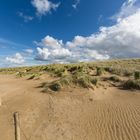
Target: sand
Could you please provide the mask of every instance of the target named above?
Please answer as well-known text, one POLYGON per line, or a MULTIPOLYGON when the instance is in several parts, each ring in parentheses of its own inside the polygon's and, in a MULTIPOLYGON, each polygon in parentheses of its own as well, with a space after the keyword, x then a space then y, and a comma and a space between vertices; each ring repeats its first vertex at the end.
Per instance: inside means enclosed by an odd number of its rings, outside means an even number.
POLYGON ((51 94, 43 93, 41 92, 42 88, 37 88, 42 81, 38 80, 26 80, 26 78, 16 78, 11 75, 0 75, 0 96, 1 100, 0 113, 0 140, 14 140, 14 132, 13 113, 17 111, 19 112, 20 116, 21 140, 140 140, 140 95, 139 91, 133 91, 123 90, 112 87, 106 89, 98 88, 93 91, 86 89, 77 89, 79 88, 65 90, 58 93, 51 94))

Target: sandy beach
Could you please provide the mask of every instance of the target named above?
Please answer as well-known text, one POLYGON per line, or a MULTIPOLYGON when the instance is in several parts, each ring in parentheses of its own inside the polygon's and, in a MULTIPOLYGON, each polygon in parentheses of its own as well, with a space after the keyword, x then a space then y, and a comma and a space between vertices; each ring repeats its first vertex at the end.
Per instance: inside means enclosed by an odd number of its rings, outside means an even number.
POLYGON ((100 88, 93 91, 92 90, 76 88, 68 91, 61 91, 56 94, 50 94, 42 93, 40 88, 37 88, 40 82, 39 80, 28 80, 25 78, 16 78, 12 75, 0 75, 0 93, 2 104, 0 107, 0 140, 14 140, 14 132, 13 113, 17 111, 19 112, 20 117, 21 139, 24 140, 139 140, 140 136, 140 96, 139 91, 135 91, 121 90, 113 87, 105 90, 105 89, 100 88))

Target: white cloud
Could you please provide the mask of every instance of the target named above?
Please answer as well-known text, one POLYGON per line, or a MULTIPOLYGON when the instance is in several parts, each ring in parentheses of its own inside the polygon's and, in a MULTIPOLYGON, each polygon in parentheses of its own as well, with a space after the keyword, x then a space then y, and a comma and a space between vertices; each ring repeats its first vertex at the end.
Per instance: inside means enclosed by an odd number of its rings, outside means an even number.
POLYGON ((100 54, 98 51, 94 50, 87 50, 87 59, 89 56, 89 58, 97 60, 106 60, 110 58, 110 56, 108 56, 108 55, 104 53, 105 54, 100 54))
POLYGON ((36 45, 40 46, 40 47, 37 47, 37 54, 36 59, 43 60, 47 60, 58 59, 56 58, 60 59, 65 58, 71 55, 71 52, 66 48, 64 48, 64 44, 63 44, 62 40, 58 40, 53 38, 54 37, 46 36, 45 38, 41 40, 42 41, 38 43, 37 41, 36 44, 36 45), (43 48, 39 48, 41 47, 42 47, 43 48))
POLYGON ((53 39, 55 38, 48 36, 45 37, 45 38, 40 41, 42 42, 37 43, 36 41, 36 45, 40 46, 43 48, 37 47, 37 54, 36 59, 41 60, 45 60, 53 62, 59 61, 64 62, 70 62, 71 60, 74 61, 79 61, 83 59, 84 60, 96 60, 107 59, 110 57, 106 54, 102 55, 97 51, 96 50, 92 50, 92 51, 86 48, 81 48, 78 46, 79 47, 75 46, 80 44, 81 46, 83 45, 85 40, 84 38, 79 36, 75 37, 74 42, 75 44, 71 43, 73 42, 68 42, 65 44, 64 45, 62 40, 53 39), (68 46, 68 44, 71 45, 73 46, 68 46))
POLYGON ((121 7, 119 12, 110 18, 115 20, 119 21, 118 22, 123 19, 137 12, 138 8, 137 3, 138 0, 126 0, 121 7))
MULTIPOLYGON (((118 19, 116 24, 112 26, 108 27, 101 27, 99 31, 99 33, 90 35, 91 36, 86 37, 80 36, 76 36, 71 42, 67 42, 67 47, 74 48, 81 48, 81 53, 83 49, 95 50, 99 52, 99 53, 104 54, 104 53, 112 58, 121 57, 140 57, 140 25, 140 9, 138 8, 136 8, 134 13, 128 16, 124 17, 121 18, 121 20, 119 20, 118 19)), ((135 5, 134 0, 132 5, 132 0, 128 2, 129 6, 133 7, 134 3, 135 5)), ((118 18, 120 19, 122 11, 121 13, 120 11, 120 17, 118 13, 118 18)), ((121 10, 126 12, 125 8, 128 9, 124 6, 124 9, 121 10)), ((124 4, 123 5, 127 5, 125 4, 124 4)))
POLYGON ((54 39, 54 38, 50 36, 46 36, 43 40, 42 38, 42 42, 41 42, 43 46, 47 47, 51 49, 55 49, 60 48, 64 45, 63 44, 62 40, 60 40, 54 39))
POLYGON ((48 57, 50 54, 49 50, 46 48, 41 48, 37 47, 37 53, 38 53, 36 57, 36 59, 41 60, 48 60, 48 57))
POLYGON ((80 0, 75 0, 75 3, 71 6, 75 9, 77 9, 78 4, 79 6, 80 0))
POLYGON ((72 42, 68 41, 66 44, 66 46, 67 46, 71 48, 79 46, 82 46, 86 44, 87 39, 85 37, 79 36, 75 36, 74 40, 72 42))
POLYGON ((123 58, 136 57, 140 57, 140 9, 136 4, 137 0, 128 0, 128 1, 124 3, 116 17, 116 22, 114 25, 107 27, 100 27, 99 32, 86 37, 82 36, 75 36, 73 40, 72 41, 68 41, 65 43, 61 40, 54 39, 53 37, 47 36, 38 43, 37 41, 35 44, 43 48, 36 49, 39 56, 40 60, 47 60, 51 62, 68 62, 85 61, 100 60, 112 58, 123 58), (127 14, 132 7, 132 10, 134 6, 137 7, 133 12, 133 10, 128 14, 127 14), (42 52, 42 55, 39 53, 42 52))
POLYGON ((24 20, 24 22, 32 21, 34 18, 34 17, 26 15, 25 16, 22 12, 18 12, 19 17, 23 18, 24 20))
POLYGON ((55 10, 59 7, 60 3, 55 3, 57 4, 50 2, 52 1, 46 0, 32 0, 31 3, 36 9, 37 11, 37 15, 42 16, 42 15, 46 15, 46 14, 51 12, 51 10, 55 10))
POLYGON ((24 63, 25 61, 23 57, 20 53, 16 53, 15 55, 10 57, 6 57, 6 61, 12 64, 18 64, 19 65, 24 63))
POLYGON ((55 58, 60 59, 64 58, 64 59, 69 56, 71 56, 71 52, 67 49, 63 48, 57 48, 59 49, 55 49, 51 51, 52 57, 55 58))

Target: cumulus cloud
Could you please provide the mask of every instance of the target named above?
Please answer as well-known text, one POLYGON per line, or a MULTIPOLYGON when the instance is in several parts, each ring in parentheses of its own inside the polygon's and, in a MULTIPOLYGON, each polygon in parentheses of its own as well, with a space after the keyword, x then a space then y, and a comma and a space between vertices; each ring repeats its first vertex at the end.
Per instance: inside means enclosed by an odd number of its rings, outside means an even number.
POLYGON ((34 18, 34 17, 26 15, 25 16, 22 12, 18 12, 18 16, 24 19, 24 22, 32 21, 34 18))
POLYGON ((67 42, 66 46, 72 48, 76 48, 80 47, 83 49, 95 50, 101 53, 104 53, 112 58, 121 57, 136 57, 140 56, 140 45, 139 47, 140 41, 140 10, 139 8, 135 9, 135 12, 131 13, 131 15, 124 17, 122 17, 122 11, 125 11, 126 14, 128 4, 129 5, 129 9, 135 5, 136 1, 132 0, 131 1, 129 0, 123 4, 123 8, 125 9, 121 9, 120 14, 121 15, 118 14, 119 21, 118 19, 116 19, 117 21, 115 25, 108 27, 100 27, 100 29, 98 33, 97 34, 93 34, 87 37, 79 36, 74 37, 73 41, 67 42), (121 16, 121 20, 120 18, 121 16))
POLYGON ((31 3, 36 9, 37 11, 37 15, 42 16, 42 15, 46 15, 46 14, 51 12, 51 10, 55 10, 59 7, 60 3, 54 3, 48 0, 32 0, 31 3))
POLYGON ((100 60, 114 58, 123 58, 136 57, 140 57, 140 8, 136 6, 137 1, 135 0, 129 0, 124 3, 116 17, 116 22, 114 25, 107 27, 100 27, 99 32, 86 37, 82 36, 79 35, 74 37, 73 41, 68 41, 65 43, 61 40, 54 39, 53 37, 47 36, 39 42, 36 42, 36 45, 38 45, 37 52, 37 58, 41 60, 47 60, 53 62, 57 61, 60 62, 68 62, 85 61, 100 60), (130 13, 129 14, 129 10, 134 8, 132 7, 136 7, 135 8, 134 12, 132 9, 130 13))
POLYGON ((37 47, 37 53, 38 53, 36 57, 36 59, 41 60, 48 60, 48 57, 50 54, 49 50, 46 48, 41 48, 37 47))
POLYGON ((46 36, 45 39, 44 37, 40 43, 41 46, 51 48, 49 49, 54 49, 61 48, 63 45, 63 41, 61 40, 54 39, 54 38, 50 36, 46 36))
POLYGON ((66 48, 64 48, 64 45, 62 40, 58 40, 53 38, 54 37, 46 36, 45 38, 41 40, 42 41, 38 43, 37 41, 36 44, 36 45, 40 46, 40 47, 37 47, 37 54, 36 59, 43 60, 50 60, 59 58, 60 59, 65 58, 71 55, 71 52, 66 48), (41 47, 42 47, 43 48, 39 48, 41 47))
POLYGON ((71 6, 75 9, 77 9, 78 4, 79 6, 80 0, 75 0, 75 3, 71 6))
POLYGON ((36 46, 37 45, 41 47, 37 47, 37 52, 36 59, 39 60, 45 60, 53 62, 59 61, 64 62, 80 62, 81 60, 85 61, 94 60, 108 59, 109 57, 108 55, 104 53, 103 55, 98 52, 99 51, 93 50, 92 51, 87 48, 82 47, 78 46, 79 47, 75 46, 81 44, 81 46, 82 46, 84 42, 84 38, 77 36, 75 39, 75 44, 72 44, 72 42, 67 42, 65 45, 62 40, 58 40, 53 38, 54 37, 46 36, 45 38, 40 41, 42 42, 36 42, 36 46), (69 45, 71 44, 73 46, 68 46, 69 43, 69 45))
POLYGON ((20 53, 16 53, 15 55, 10 57, 6 57, 6 61, 12 64, 18 64, 19 65, 24 63, 25 61, 23 57, 20 53))

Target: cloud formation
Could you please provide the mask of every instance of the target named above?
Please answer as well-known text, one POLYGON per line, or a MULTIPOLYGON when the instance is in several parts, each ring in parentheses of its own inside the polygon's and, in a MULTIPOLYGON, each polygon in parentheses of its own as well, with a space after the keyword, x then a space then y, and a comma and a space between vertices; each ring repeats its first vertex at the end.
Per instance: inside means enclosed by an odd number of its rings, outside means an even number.
POLYGON ((97 51, 102 52, 106 51, 106 52, 111 58, 122 57, 131 57, 140 56, 140 45, 139 47, 140 41, 140 11, 139 9, 136 13, 128 17, 123 19, 117 23, 117 24, 110 27, 101 27, 99 33, 95 34, 93 34, 90 36, 86 37, 80 36, 76 36, 73 41, 69 42, 67 42, 66 46, 73 48, 78 47, 87 48, 91 50, 99 50, 97 51))
POLYGON ((10 57, 6 57, 6 61, 12 64, 16 64, 20 65, 24 63, 25 61, 25 60, 21 54, 20 53, 16 53, 15 55, 10 57))
POLYGON ((46 36, 45 38, 40 41, 42 42, 37 43, 39 42, 35 42, 37 46, 41 46, 39 47, 37 47, 37 54, 36 59, 41 60, 47 60, 60 59, 65 58, 71 56, 71 52, 66 48, 64 48, 64 44, 63 44, 62 40, 58 40, 53 38, 54 37, 46 36), (43 48, 40 48, 41 47, 43 48))
POLYGON ((117 22, 118 22, 123 19, 137 12, 138 8, 137 4, 138 0, 126 0, 121 7, 118 13, 112 16, 111 19, 117 20, 117 22))
POLYGON ((55 10, 59 7, 60 3, 54 3, 48 0, 32 0, 31 3, 36 9, 37 11, 37 15, 40 16, 45 15, 51 12, 51 10, 55 10))
POLYGON ((14 47, 11 49, 13 49, 20 46, 24 48, 22 53, 16 53, 15 55, 6 57, 2 56, 1 58, 5 59, 4 63, 0 65, 0 66, 4 65, 5 66, 17 66, 38 64, 53 63, 79 62, 87 61, 100 60, 105 60, 113 58, 121 58, 140 57, 140 9, 138 5, 137 4, 138 0, 127 0, 122 6, 118 13, 111 17, 114 21, 115 19, 115 24, 111 26, 107 27, 100 27, 98 33, 94 33, 88 36, 84 36, 78 35, 73 38, 73 40, 65 42, 63 40, 59 40, 52 37, 48 35, 38 42, 34 41, 35 45, 37 46, 35 51, 28 49, 26 49, 30 47, 23 45, 0 38, 0 47, 4 46, 9 48, 14 47), (38 62, 35 60, 39 60, 38 62))
POLYGON ((39 46, 37 49, 37 58, 39 58, 39 60, 58 61, 68 62, 75 61, 83 61, 100 60, 112 58, 123 58, 136 57, 140 57, 140 26, 140 8, 136 7, 135 5, 137 1, 135 0, 128 0, 128 1, 124 3, 120 10, 118 14, 115 15, 116 20, 116 24, 113 25, 109 27, 100 27, 99 32, 86 37, 82 36, 75 36, 73 40, 72 41, 68 41, 64 44, 62 40, 53 39, 55 38, 48 36, 41 40, 42 41, 35 44, 39 46), (133 9, 135 6, 135 10, 130 12, 130 9, 133 9), (59 59, 63 58, 63 60, 59 59))
MULTIPOLYGON (((62 40, 58 40, 53 38, 54 37, 46 36, 45 38, 40 41, 42 42, 35 42, 38 47, 37 48, 37 52, 36 59, 39 60, 45 60, 53 62, 72 62, 72 61, 76 62, 80 61, 79 62, 83 60, 87 61, 91 59, 93 60, 98 59, 96 60, 104 59, 108 59, 109 57, 110 56, 100 54, 99 52, 95 50, 91 50, 84 48, 80 48, 80 46, 69 46, 67 45, 71 42, 67 42, 65 45, 62 40)), ((77 36, 76 39, 77 39, 76 41, 77 45, 78 43, 82 45, 83 45, 83 40, 79 40, 81 39, 80 36, 77 36)))

